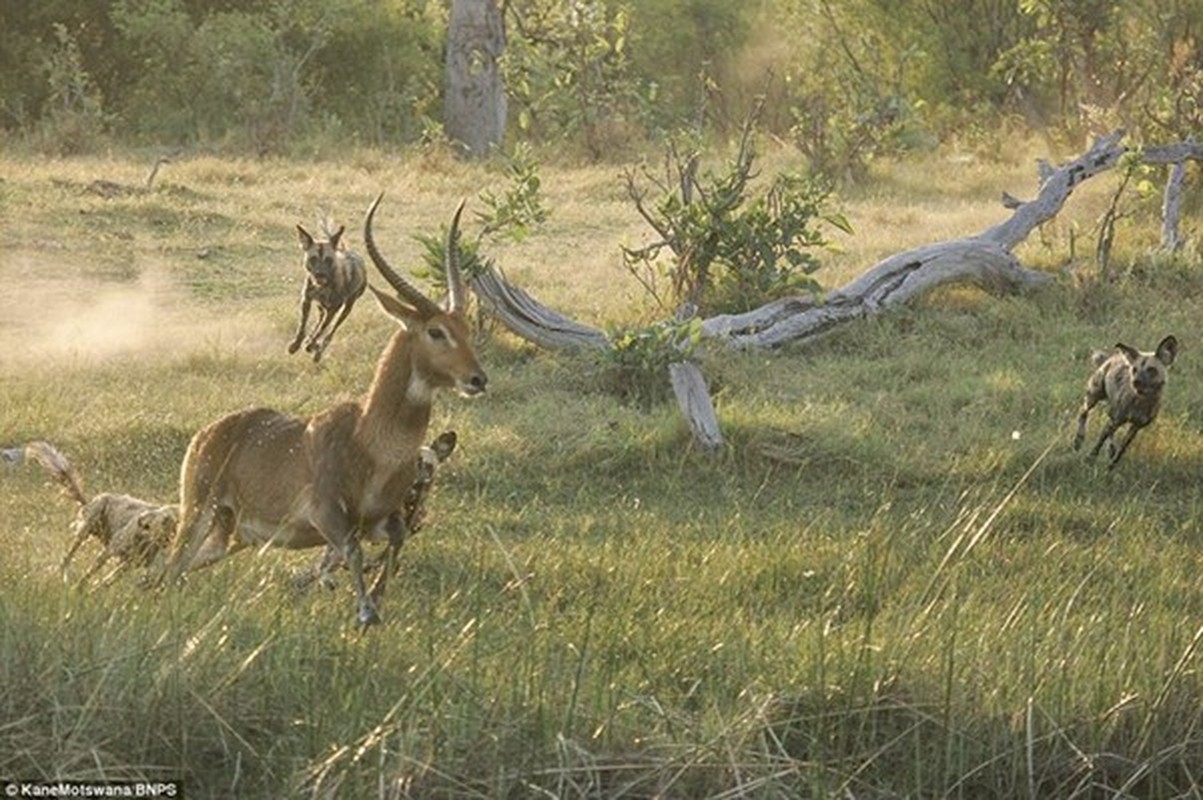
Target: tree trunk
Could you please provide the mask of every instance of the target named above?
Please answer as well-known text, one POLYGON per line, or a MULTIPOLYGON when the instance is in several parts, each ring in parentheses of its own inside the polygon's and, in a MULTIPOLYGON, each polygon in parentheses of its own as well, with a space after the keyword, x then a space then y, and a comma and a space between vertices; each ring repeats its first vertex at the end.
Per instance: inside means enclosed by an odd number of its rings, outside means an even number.
POLYGON ((1182 204, 1182 192, 1185 181, 1186 169, 1184 162, 1176 162, 1171 167, 1165 190, 1162 213, 1162 239, 1161 244, 1162 250, 1168 253, 1175 252, 1183 247, 1184 242, 1181 236, 1179 227, 1182 204))
POLYGON ((453 0, 448 31, 444 118, 444 130, 449 139, 460 144, 471 158, 484 156, 501 144, 505 132, 507 101, 499 65, 505 44, 505 35, 501 11, 495 0, 453 0))

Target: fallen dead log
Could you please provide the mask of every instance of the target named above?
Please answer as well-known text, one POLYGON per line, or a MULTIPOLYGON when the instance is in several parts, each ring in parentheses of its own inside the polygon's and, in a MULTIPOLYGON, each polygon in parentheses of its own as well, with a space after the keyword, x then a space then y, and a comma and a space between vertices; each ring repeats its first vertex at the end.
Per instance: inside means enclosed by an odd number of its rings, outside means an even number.
POLYGON ((908 303, 938 286, 952 284, 976 285, 992 293, 1011 292, 1042 285, 1050 279, 1048 275, 1022 267, 1014 256, 994 243, 978 239, 965 239, 925 246, 887 258, 849 284, 829 293, 823 303, 817 304, 807 298, 796 299, 793 304, 774 303, 743 315, 711 317, 702 323, 703 335, 723 339, 734 346, 768 348, 823 335, 839 325, 908 303))
MULTIPOLYGON (((605 350, 614 346, 604 332, 571 319, 539 302, 523 290, 509 283, 502 274, 492 267, 488 267, 469 282, 487 310, 511 332, 545 349, 558 350, 605 350)), ((712 451, 721 448, 723 442, 718 419, 700 367, 684 353, 681 359, 670 364, 668 378, 678 403, 696 442, 703 450, 712 451)), ((684 310, 683 315, 688 317, 689 311, 684 310)))
MULTIPOLYGON (((942 285, 974 285, 994 294, 1019 292, 1046 284, 1050 275, 1023 267, 1012 252, 1031 232, 1057 215, 1078 186, 1095 175, 1114 168, 1130 149, 1122 144, 1123 130, 1099 138, 1086 153, 1058 168, 1038 161, 1039 187, 1035 198, 1025 201, 1004 192, 1002 204, 1013 212, 1010 218, 978 234, 923 246, 890 256, 848 284, 819 297, 807 294, 776 300, 743 314, 719 315, 702 320, 702 335, 739 348, 771 348, 821 337, 841 325, 906 304, 942 285)), ((588 348, 603 349, 613 346, 604 333, 551 310, 491 268, 471 283, 488 308, 510 331, 540 346, 552 349, 588 348)), ((706 449, 721 447, 722 439, 702 374, 694 362, 682 361, 671 366, 670 377, 677 400, 698 442, 706 449)), ((1203 160, 1203 144, 1190 141, 1135 150, 1141 164, 1180 165, 1189 160, 1203 160)))
POLYGON ((584 349, 606 349, 613 346, 604 332, 569 318, 543 305, 522 289, 511 284, 494 268, 489 266, 469 280, 469 284, 489 312, 513 333, 543 348, 555 350, 584 349))

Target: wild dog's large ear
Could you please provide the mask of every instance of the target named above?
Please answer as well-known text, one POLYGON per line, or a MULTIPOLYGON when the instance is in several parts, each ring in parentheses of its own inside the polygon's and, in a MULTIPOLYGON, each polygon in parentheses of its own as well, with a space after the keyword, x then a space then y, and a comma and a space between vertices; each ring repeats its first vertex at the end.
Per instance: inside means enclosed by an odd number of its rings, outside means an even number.
POLYGON ((1117 343, 1114 348, 1122 353, 1129 362, 1133 362, 1139 359, 1141 355, 1139 351, 1123 343, 1117 343))
POLYGON ((339 227, 339 229, 331 235, 329 241, 331 248, 337 250, 339 245, 340 238, 345 231, 345 225, 339 227))
POLYGON ((298 236, 300 245, 303 250, 307 250, 314 246, 314 239, 299 223, 296 227, 298 232, 298 236))
POLYGON ((1168 335, 1159 343, 1155 355, 1162 363, 1168 366, 1175 360, 1178 350, 1178 342, 1173 335, 1168 335))
POLYGON ((446 460, 455 449, 457 442, 457 434, 454 430, 445 432, 440 435, 432 442, 431 447, 440 462, 446 460))

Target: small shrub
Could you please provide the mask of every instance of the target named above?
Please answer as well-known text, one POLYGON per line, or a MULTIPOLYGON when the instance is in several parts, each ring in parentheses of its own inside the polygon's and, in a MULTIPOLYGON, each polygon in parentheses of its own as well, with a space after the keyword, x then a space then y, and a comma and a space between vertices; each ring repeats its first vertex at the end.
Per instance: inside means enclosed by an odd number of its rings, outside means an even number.
POLYGON ((628 330, 612 337, 613 347, 602 352, 601 359, 602 374, 601 385, 625 402, 647 409, 668 399, 671 387, 668 378, 668 368, 670 364, 689 359, 701 341, 701 320, 696 317, 686 321, 667 320, 645 327, 628 330))
POLYGON ((659 178, 644 170, 645 178, 655 185, 660 195, 653 205, 647 202, 647 190, 639 185, 633 172, 626 173, 627 192, 639 213, 661 238, 639 249, 623 248, 625 266, 664 308, 687 302, 709 313, 745 311, 781 296, 819 287, 810 276, 822 265, 813 251, 828 244, 818 225, 824 222, 851 233, 850 225, 842 216, 827 209, 831 188, 816 178, 791 174, 778 174, 760 196, 752 196, 750 184, 755 175, 752 136, 762 106, 758 105, 746 122, 737 154, 722 172, 698 174, 701 154, 694 152, 684 158, 671 146, 666 159, 665 177, 659 178), (659 259, 665 248, 673 254, 672 263, 663 268, 659 259))

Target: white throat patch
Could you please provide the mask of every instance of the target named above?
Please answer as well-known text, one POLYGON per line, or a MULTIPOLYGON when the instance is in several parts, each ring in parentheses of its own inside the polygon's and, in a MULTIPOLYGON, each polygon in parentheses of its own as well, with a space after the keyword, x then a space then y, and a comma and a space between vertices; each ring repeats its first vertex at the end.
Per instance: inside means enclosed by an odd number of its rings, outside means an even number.
POLYGON ((433 390, 430 384, 422 378, 423 377, 415 372, 411 374, 406 391, 406 398, 409 402, 418 403, 428 403, 432 400, 433 390))

